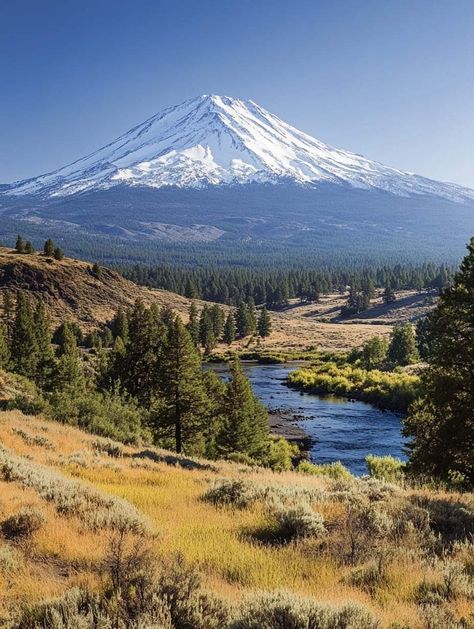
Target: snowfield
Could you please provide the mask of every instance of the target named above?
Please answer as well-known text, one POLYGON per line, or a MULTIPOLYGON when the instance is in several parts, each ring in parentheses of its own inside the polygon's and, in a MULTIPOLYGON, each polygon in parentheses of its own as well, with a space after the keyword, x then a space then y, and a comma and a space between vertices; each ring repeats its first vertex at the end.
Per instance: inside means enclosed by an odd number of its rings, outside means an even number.
POLYGON ((391 168, 352 153, 331 147, 289 125, 254 102, 213 95, 203 95, 162 111, 95 152, 51 173, 2 187, 3 192, 10 195, 35 194, 50 197, 62 197, 88 191, 109 189, 117 185, 159 188, 170 186, 197 188, 229 184, 290 182, 316 187, 322 182, 368 190, 382 190, 399 196, 432 195, 455 202, 474 200, 474 191, 454 184, 443 183, 391 168))

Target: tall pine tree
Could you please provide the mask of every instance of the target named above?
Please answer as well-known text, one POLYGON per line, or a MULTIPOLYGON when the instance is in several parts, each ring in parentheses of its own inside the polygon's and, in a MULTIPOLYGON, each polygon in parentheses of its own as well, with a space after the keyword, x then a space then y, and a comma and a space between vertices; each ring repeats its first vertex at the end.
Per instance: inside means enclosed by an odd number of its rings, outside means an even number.
POLYGON ((223 405, 223 414, 224 418, 222 428, 217 440, 220 451, 225 454, 235 453, 235 452, 247 454, 252 457, 257 458, 263 454, 268 440, 268 415, 266 409, 254 394, 250 383, 241 367, 240 362, 236 359, 231 366, 231 379, 227 385, 223 405))
POLYGON ((36 370, 38 362, 38 349, 37 340, 34 328, 33 313, 29 300, 21 290, 17 295, 15 318, 12 331, 11 350, 11 360, 14 371, 29 378, 34 378, 36 374, 36 370))
POLYGON ((428 317, 427 340, 430 348, 428 368, 423 372, 422 381, 425 392, 421 400, 415 404, 405 422, 405 434, 412 438, 408 445, 410 452, 410 466, 416 473, 446 480, 462 480, 470 487, 474 487, 474 237, 468 247, 468 254, 464 259, 451 287, 444 290, 435 309, 428 317))
POLYGON ((53 373, 54 363, 54 355, 51 343, 51 337, 50 322, 43 303, 41 300, 38 300, 33 317, 34 327, 38 356, 35 379, 38 385, 42 388, 48 387, 51 383, 51 378, 53 373))
POLYGON ((176 317, 165 345, 161 367, 160 381, 162 398, 162 403, 154 421, 155 429, 158 435, 163 428, 172 427, 174 434, 175 449, 179 453, 186 451, 195 454, 204 452, 204 440, 205 420, 209 407, 209 402, 203 382, 200 357, 187 330, 179 317, 176 317))
POLYGON ((268 337, 271 332, 271 321, 270 316, 265 306, 263 306, 260 312, 258 320, 258 329, 259 335, 263 338, 268 337))

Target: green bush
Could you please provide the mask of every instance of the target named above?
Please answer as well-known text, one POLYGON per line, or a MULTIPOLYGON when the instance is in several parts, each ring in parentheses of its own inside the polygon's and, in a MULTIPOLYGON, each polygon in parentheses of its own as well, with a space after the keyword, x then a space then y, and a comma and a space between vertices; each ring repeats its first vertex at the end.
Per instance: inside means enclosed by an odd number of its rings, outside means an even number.
POLYGON ((293 469, 293 458, 299 454, 299 448, 283 438, 274 437, 269 440, 267 453, 263 458, 262 463, 275 471, 287 471, 293 469))
POLYGON ((58 391, 51 396, 48 413, 53 419, 71 424, 98 435, 127 443, 138 444, 151 441, 151 435, 144 425, 143 414, 134 403, 128 401, 118 394, 112 393, 86 392, 78 394, 72 394, 67 391, 58 391))
POLYGON ((302 460, 297 467, 298 472, 314 475, 318 475, 327 476, 334 480, 348 480, 353 478, 349 471, 340 461, 324 464, 313 464, 306 460, 302 460))
POLYGON ((395 483, 402 483, 404 479, 404 471, 406 467, 405 463, 399 459, 391 456, 384 456, 368 455, 365 459, 370 476, 379 480, 395 483))
POLYGON ((356 398, 363 401, 375 404, 393 410, 406 411, 409 405, 420 395, 420 377, 404 373, 384 372, 377 370, 365 370, 349 364, 338 365, 334 362, 314 364, 311 368, 304 367, 291 373, 288 378, 288 383, 297 388, 309 390, 321 394, 329 394, 356 398))

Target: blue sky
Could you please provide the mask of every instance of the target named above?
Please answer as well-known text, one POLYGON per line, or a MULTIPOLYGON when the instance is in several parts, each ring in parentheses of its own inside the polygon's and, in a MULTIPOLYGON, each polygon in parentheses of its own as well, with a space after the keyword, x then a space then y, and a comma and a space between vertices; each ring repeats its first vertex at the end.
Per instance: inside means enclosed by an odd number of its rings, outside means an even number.
POLYGON ((295 126, 328 143, 363 154, 391 166, 474 187, 474 0, 457 0, 193 0, 0 0, 0 183, 48 172, 92 151, 163 108, 204 92, 251 98, 295 126))

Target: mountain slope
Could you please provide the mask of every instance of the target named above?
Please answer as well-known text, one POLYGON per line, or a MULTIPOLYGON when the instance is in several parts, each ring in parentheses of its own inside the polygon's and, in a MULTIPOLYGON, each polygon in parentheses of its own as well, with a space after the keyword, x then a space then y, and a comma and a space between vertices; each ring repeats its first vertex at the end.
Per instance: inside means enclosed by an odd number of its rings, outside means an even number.
POLYGON ((452 184, 442 183, 384 166, 359 155, 331 147, 289 125, 251 100, 247 101, 213 95, 204 95, 164 110, 93 153, 54 172, 7 186, 4 190, 10 194, 44 194, 51 197, 69 195, 90 190, 103 190, 119 185, 158 188, 167 186, 196 187, 208 185, 288 182, 313 185, 329 183, 367 190, 380 190, 403 196, 428 194, 458 202, 474 199, 474 191, 452 184))

